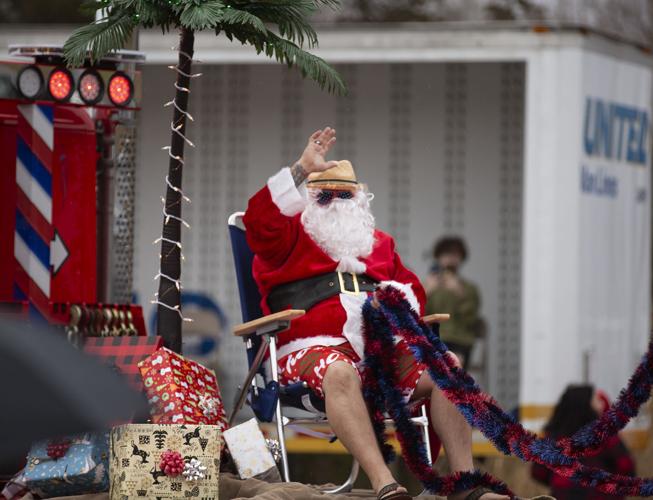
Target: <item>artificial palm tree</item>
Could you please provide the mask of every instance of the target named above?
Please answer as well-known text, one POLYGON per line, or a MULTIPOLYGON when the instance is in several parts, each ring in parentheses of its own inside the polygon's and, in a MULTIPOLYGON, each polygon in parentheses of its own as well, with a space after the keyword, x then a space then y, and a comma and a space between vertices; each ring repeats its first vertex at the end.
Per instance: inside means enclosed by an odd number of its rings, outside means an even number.
POLYGON ((181 334, 182 318, 180 301, 181 251, 181 207, 184 197, 181 191, 185 144, 194 145, 185 136, 190 84, 192 77, 192 60, 194 49, 194 33, 203 30, 210 30, 246 45, 251 45, 257 52, 299 69, 303 76, 308 76, 330 92, 344 93, 344 85, 337 72, 321 59, 303 50, 302 46, 315 47, 318 37, 309 22, 309 16, 322 6, 337 8, 340 0, 100 0, 91 2, 91 8, 104 13, 103 19, 74 31, 64 45, 67 62, 72 66, 82 66, 87 59, 94 61, 113 51, 123 47, 136 27, 159 27, 165 33, 172 29, 179 30, 178 64, 174 68, 177 73, 173 105, 173 118, 171 124, 171 141, 168 149, 169 163, 161 245, 159 288, 156 301, 158 308, 157 333, 162 336, 167 347, 181 353, 181 334))

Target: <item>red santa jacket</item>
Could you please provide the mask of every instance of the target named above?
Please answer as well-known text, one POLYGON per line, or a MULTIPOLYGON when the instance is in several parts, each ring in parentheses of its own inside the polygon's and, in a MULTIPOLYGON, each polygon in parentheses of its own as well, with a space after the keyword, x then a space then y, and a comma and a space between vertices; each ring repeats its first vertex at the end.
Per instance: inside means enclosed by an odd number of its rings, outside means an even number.
MULTIPOLYGON (((270 313, 266 297, 275 286, 335 271, 338 263, 323 251, 304 230, 300 216, 306 204, 306 197, 295 186, 288 168, 284 168, 269 180, 266 186, 250 199, 243 221, 245 225, 248 243, 255 254, 253 265, 253 275, 258 285, 262 298, 261 306, 264 313, 270 313)), ((358 297, 340 294, 314 305, 304 316, 293 321, 289 329, 278 336, 279 358, 300 349, 315 345, 336 345, 349 340, 359 353, 362 345, 361 328, 362 324, 361 309, 365 296, 358 297), (351 338, 358 335, 358 340, 351 338)), ((401 289, 416 310, 423 314, 425 299, 425 292, 416 275, 405 267, 395 249, 394 239, 385 233, 376 229, 374 246, 371 255, 360 259, 366 266, 366 274, 376 280, 401 289)))

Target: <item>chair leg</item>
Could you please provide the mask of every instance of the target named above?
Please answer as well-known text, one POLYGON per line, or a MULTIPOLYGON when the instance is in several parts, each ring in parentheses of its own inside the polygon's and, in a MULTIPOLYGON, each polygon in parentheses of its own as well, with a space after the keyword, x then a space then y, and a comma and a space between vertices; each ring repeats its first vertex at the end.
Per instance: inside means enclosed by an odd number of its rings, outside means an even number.
MULTIPOLYGON (((277 429, 277 435, 280 447, 283 473, 284 482, 290 482, 288 459, 285 439, 284 424, 281 404, 280 399, 278 399, 275 412, 275 417, 277 429)), ((269 341, 269 348, 272 380, 278 383, 277 351, 276 350, 276 339, 274 336, 270 336, 269 341)))
POLYGON ((428 416, 427 408, 430 404, 430 399, 427 402, 423 404, 421 408, 421 412, 424 422, 422 429, 424 436, 424 443, 426 448, 427 458, 431 466, 434 461, 432 456, 430 443, 429 428, 430 424, 428 416))
MULTIPOLYGON (((429 431, 430 423, 428 416, 428 411, 427 409, 430 405, 430 400, 426 400, 428 401, 421 406, 421 410, 422 430, 424 437, 424 443, 426 448, 427 458, 430 465, 433 465, 433 459, 431 451, 429 431)), ((420 496, 425 496, 431 494, 426 488, 420 494, 420 496)))
POLYGON ((259 348, 237 399, 228 421, 230 427, 234 424, 235 418, 242 407, 251 388, 251 386, 255 376, 259 369, 267 349, 269 341, 267 337, 263 337, 259 348))
POLYGON ((351 470, 349 476, 345 482, 341 485, 333 489, 329 490, 324 490, 323 493, 329 494, 333 494, 346 493, 351 491, 358 476, 360 467, 358 461, 352 457, 353 461, 351 470))

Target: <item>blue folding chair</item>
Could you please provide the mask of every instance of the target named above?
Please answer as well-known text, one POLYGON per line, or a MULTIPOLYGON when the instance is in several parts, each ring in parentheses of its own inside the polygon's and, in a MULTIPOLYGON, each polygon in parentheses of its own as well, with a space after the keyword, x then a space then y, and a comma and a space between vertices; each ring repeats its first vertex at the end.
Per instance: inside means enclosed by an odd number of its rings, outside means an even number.
MULTIPOLYGON (((252 273, 252 263, 254 255, 248 245, 242 219, 244 212, 236 212, 229 217, 228 224, 238 286, 243 324, 234 327, 234 334, 245 340, 249 370, 247 376, 240 390, 228 423, 232 425, 237 414, 247 401, 259 421, 266 422, 276 421, 277 433, 281 451, 282 473, 285 481, 290 482, 284 427, 288 425, 327 423, 324 402, 303 382, 282 386, 278 383, 276 336, 288 328, 292 320, 305 314, 304 310, 287 310, 264 316, 260 308, 261 297, 252 273), (305 411, 311 414, 306 418, 289 418, 284 416, 283 409, 289 407, 305 411), (269 377, 262 365, 268 350, 270 365, 269 377)), ((326 493, 338 493, 350 491, 358 475, 360 465, 354 459, 349 477, 343 484, 326 493)), ((430 450, 427 413, 424 405, 420 415, 413 418, 413 422, 422 427, 429 461, 432 461, 430 450)), ((428 322, 444 321, 449 315, 432 315, 423 319, 428 322)), ((334 434, 307 433, 333 440, 334 434)))

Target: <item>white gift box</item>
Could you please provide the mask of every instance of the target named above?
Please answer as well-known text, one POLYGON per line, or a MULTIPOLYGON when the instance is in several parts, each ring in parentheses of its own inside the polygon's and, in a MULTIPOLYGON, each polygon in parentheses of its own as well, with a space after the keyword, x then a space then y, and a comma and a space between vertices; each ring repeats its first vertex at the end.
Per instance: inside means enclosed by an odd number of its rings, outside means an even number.
POLYGON ((267 472, 276 467, 275 461, 267 445, 264 437, 255 418, 253 418, 241 424, 224 431, 223 436, 227 447, 232 457, 241 479, 245 479, 260 475, 267 472))

